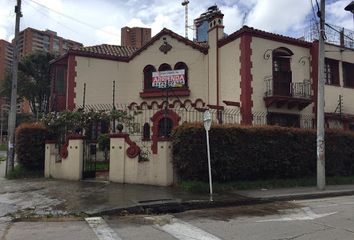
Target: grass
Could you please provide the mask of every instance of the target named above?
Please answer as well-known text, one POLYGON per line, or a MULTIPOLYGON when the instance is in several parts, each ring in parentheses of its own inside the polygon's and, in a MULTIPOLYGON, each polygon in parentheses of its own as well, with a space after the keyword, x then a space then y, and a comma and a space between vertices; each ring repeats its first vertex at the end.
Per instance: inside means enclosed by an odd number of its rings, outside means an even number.
POLYGON ((96 164, 96 171, 105 170, 109 170, 109 162, 107 161, 108 162, 104 161, 97 161, 96 164))
POLYGON ((13 171, 8 173, 9 174, 5 177, 8 179, 13 179, 30 178, 34 178, 43 177, 43 171, 35 170, 28 170, 23 167, 20 165, 16 165, 13 171))
POLYGON ((6 144, 0 144, 0 151, 7 151, 7 147, 6 144))
MULTIPOLYGON (((285 188, 299 187, 312 186, 316 186, 316 178, 302 178, 300 179, 287 179, 269 180, 247 181, 242 181, 226 183, 213 183, 213 188, 214 192, 226 192, 236 190, 262 189, 285 188)), ((183 181, 178 185, 184 190, 197 193, 205 193, 209 192, 209 182, 193 181, 183 181)), ((326 185, 337 185, 354 184, 354 176, 346 176, 344 177, 326 177, 326 185)))

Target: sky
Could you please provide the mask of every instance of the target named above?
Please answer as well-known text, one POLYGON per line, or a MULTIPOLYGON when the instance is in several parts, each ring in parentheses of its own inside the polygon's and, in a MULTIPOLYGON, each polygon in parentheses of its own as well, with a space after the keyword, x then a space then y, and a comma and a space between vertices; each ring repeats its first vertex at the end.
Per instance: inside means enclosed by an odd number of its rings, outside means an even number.
MULTIPOLYGON (((30 27, 41 30, 49 29, 57 32, 59 36, 83 43, 86 47, 106 43, 120 45, 120 29, 125 26, 134 27, 151 27, 153 36, 165 27, 183 36, 185 35, 185 9, 181 4, 182 0, 22 0, 22 14, 20 30, 30 27)), ((307 32, 310 21, 314 19, 313 5, 316 12, 316 0, 189 0, 189 39, 193 37, 193 20, 210 7, 216 3, 224 15, 225 33, 230 34, 236 31, 244 25, 267 31, 294 37, 300 37, 307 32)), ((338 26, 354 30, 353 14, 343 10, 352 0, 326 0, 326 22, 338 26)), ((17 0, 0 0, 0 39, 11 41, 14 36, 15 15, 14 10, 17 0)))

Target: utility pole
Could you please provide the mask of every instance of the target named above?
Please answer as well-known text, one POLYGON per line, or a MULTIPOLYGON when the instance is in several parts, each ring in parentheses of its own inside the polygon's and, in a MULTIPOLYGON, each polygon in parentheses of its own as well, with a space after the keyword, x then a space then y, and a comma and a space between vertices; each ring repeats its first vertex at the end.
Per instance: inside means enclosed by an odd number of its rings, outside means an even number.
POLYGON ((324 44, 325 32, 325 1, 321 0, 320 7, 320 11, 318 12, 318 16, 320 19, 319 41, 318 58, 318 91, 317 114, 317 188, 320 190, 324 190, 326 185, 325 174, 325 149, 324 116, 324 58, 325 48, 324 44))
POLYGON ((16 19, 15 30, 15 38, 13 52, 12 80, 11 101, 10 110, 8 120, 8 146, 7 157, 6 172, 6 176, 10 172, 12 172, 14 168, 14 151, 15 129, 16 123, 17 89, 18 67, 18 46, 20 22, 20 18, 22 17, 21 8, 21 0, 17 0, 17 6, 15 6, 16 19))

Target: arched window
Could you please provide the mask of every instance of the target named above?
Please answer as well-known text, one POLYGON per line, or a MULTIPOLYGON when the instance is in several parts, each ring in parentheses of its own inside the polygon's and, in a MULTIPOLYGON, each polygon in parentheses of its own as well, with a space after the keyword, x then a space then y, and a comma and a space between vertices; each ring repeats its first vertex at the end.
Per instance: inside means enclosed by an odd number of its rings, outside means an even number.
POLYGON ((150 138, 150 127, 149 123, 145 123, 143 126, 143 140, 149 140, 150 138))
POLYGON ((183 62, 179 62, 175 64, 174 69, 175 70, 185 70, 185 83, 184 87, 188 87, 188 69, 187 65, 183 62))
POLYGON ((159 121, 158 126, 158 137, 165 137, 167 138, 171 136, 172 129, 173 127, 173 123, 172 119, 171 119, 167 117, 164 117, 159 121))
POLYGON ((160 65, 158 69, 158 71, 165 71, 172 70, 171 66, 169 64, 165 63, 164 63, 160 65))
POLYGON ((144 73, 144 89, 152 89, 152 73, 157 71, 156 70, 155 67, 151 65, 147 65, 144 69, 143 71, 144 73))

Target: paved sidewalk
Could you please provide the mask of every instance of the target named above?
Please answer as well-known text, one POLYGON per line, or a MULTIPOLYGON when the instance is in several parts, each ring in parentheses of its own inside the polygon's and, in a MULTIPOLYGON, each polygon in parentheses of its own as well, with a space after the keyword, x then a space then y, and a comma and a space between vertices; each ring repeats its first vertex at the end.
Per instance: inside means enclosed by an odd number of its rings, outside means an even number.
POLYGON ((319 191, 313 187, 284 189, 237 191, 224 194, 218 194, 214 195, 214 201, 210 203, 208 194, 194 194, 171 187, 162 187, 142 185, 122 184, 104 182, 70 181, 47 179, 35 179, 13 180, 0 179, 0 218, 7 215, 54 215, 70 215, 77 214, 96 215, 118 213, 165 212, 177 212, 191 209, 221 206, 227 206, 251 204, 269 201, 282 200, 289 200, 347 195, 354 195, 354 185, 348 185, 328 186, 325 191, 319 191))

